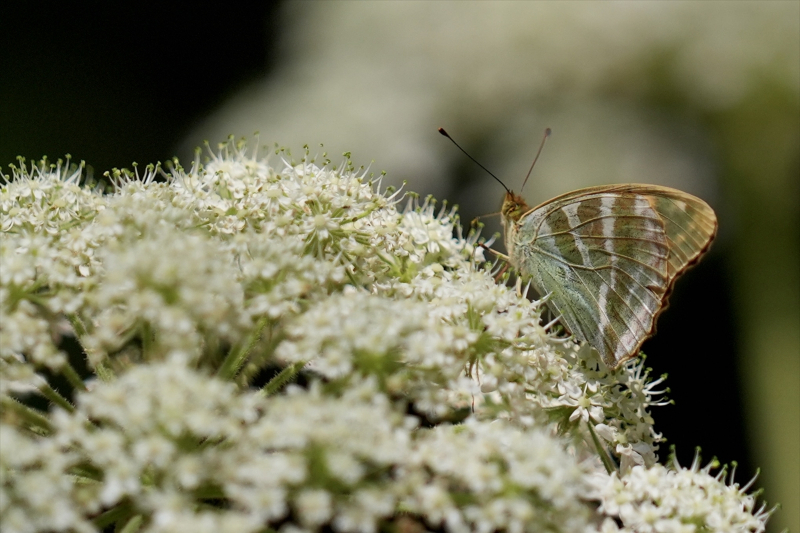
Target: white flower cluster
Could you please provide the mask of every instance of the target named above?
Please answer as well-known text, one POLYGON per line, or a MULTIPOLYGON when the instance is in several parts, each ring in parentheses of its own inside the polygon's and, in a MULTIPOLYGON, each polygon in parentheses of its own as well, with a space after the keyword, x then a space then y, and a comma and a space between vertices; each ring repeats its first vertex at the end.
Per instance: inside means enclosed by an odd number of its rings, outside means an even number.
MULTIPOLYGON (((430 526, 444 525, 451 530, 511 528, 522 531, 540 515, 570 529, 587 524, 589 510, 580 499, 589 496, 588 470, 563 449, 563 443, 540 430, 524 432, 503 423, 437 427, 431 430, 418 430, 416 419, 400 413, 369 379, 333 397, 316 384, 305 390, 293 386, 269 401, 251 391, 237 392, 233 384, 187 371, 185 362, 176 357, 166 362, 137 366, 112 383, 100 383, 90 392, 80 396, 75 412, 54 411, 50 436, 41 443, 13 427, 3 431, 2 465, 6 472, 26 473, 5 490, 4 526, 14 531, 74 529, 92 531, 91 524, 76 509, 92 514, 124 504, 146 517, 151 531, 260 531, 264 524, 289 520, 309 530, 328 524, 340 531, 376 531, 380 521, 392 517, 398 510, 424 518, 430 526), (196 512, 195 500, 227 499, 229 509, 224 513, 196 512), (70 472, 80 472, 86 482, 74 484, 70 472)), ((105 524, 102 513, 94 525, 105 524)))
MULTIPOLYGON (((0 312, 0 520, 7 531, 95 531, 112 526, 132 531, 310 531, 373 532, 389 526, 467 531, 592 531, 607 517, 625 521, 637 513, 612 507, 616 488, 643 501, 655 500, 629 479, 648 471, 654 488, 675 472, 655 465, 658 441, 650 413, 660 394, 639 361, 612 372, 589 349, 557 336, 540 323, 541 306, 495 280, 474 234, 462 237, 454 209, 436 211, 431 200, 397 211, 397 196, 380 192, 347 162, 340 168, 284 158, 279 170, 231 143, 206 164, 162 174, 150 167, 143 177, 115 171, 110 192, 80 184, 81 173, 63 165, 16 169, 0 188, 0 312), (64 338, 77 338, 86 361, 67 356, 64 338), (44 397, 56 406, 45 411, 29 398, 44 397), (62 375, 70 386, 54 385, 53 375, 62 375), (606 480, 601 491, 591 479, 606 480)), ((769 513, 758 512, 749 524, 764 524, 769 513)), ((728 515, 712 502, 708 514, 728 515)), ((736 491, 747 515, 747 495, 736 491)))
POLYGON ((714 477, 710 471, 718 465, 714 460, 703 468, 699 468, 699 455, 690 468, 683 468, 676 464, 671 469, 658 464, 648 469, 640 466, 633 467, 628 474, 620 478, 615 474, 608 478, 600 479, 601 511, 620 522, 607 518, 602 528, 603 533, 621 531, 643 533, 692 533, 698 531, 723 531, 762 532, 769 513, 763 504, 757 509, 756 499, 747 493, 748 486, 743 488, 734 483, 728 485, 723 481, 728 469, 724 468, 714 477))

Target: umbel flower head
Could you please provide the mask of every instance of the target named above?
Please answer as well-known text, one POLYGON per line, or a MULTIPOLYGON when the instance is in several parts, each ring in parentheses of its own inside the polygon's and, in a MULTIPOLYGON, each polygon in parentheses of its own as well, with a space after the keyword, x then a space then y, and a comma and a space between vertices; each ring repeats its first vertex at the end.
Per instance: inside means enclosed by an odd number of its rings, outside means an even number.
POLYGON ((542 305, 495 280, 496 268, 486 264, 477 234, 462 235, 455 210, 380 190, 380 182, 347 161, 338 166, 280 152, 271 162, 229 141, 204 164, 139 172, 114 171, 107 191, 67 163, 13 168, 0 187, 0 408, 0 524, 8 532, 64 531, 191 532, 327 531, 371 533, 388 528, 412 531, 763 531, 770 512, 755 509, 755 498, 705 469, 658 465, 659 435, 649 411, 664 401, 640 359, 612 371, 591 351, 541 325, 542 305), (66 355, 68 344, 80 346, 81 358, 66 355))

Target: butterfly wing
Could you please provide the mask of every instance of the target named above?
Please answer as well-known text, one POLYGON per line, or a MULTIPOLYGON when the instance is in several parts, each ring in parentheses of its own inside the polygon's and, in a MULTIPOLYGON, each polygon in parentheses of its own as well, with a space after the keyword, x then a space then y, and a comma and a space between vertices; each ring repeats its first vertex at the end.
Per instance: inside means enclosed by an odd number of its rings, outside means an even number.
POLYGON ((674 189, 650 185, 625 184, 582 189, 555 198, 529 211, 506 231, 511 231, 510 261, 522 275, 531 279, 534 286, 542 294, 551 294, 548 304, 573 334, 595 347, 609 366, 614 367, 636 355, 645 339, 653 334, 657 317, 666 307, 668 297, 675 279, 707 250, 716 232, 716 217, 710 207, 698 198, 674 189))

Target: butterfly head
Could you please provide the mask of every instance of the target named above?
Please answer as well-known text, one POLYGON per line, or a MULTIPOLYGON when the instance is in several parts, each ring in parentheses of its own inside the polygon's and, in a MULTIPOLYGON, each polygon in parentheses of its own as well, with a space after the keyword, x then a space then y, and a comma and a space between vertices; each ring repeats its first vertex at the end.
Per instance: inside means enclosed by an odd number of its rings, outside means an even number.
POLYGON ((502 220, 504 224, 517 222, 530 209, 522 196, 516 194, 509 190, 505 195, 501 210, 502 220))

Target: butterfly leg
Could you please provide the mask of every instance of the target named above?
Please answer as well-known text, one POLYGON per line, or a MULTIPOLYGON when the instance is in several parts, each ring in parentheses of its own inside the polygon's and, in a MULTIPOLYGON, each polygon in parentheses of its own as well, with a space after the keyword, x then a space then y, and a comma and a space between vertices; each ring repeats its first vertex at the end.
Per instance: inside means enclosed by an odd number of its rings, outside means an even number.
POLYGON ((479 246, 485 250, 493 254, 500 259, 506 262, 507 264, 509 261, 509 256, 500 252, 497 251, 486 245, 482 243, 479 243, 479 246))
POLYGON ((492 253, 505 263, 501 269, 495 277, 495 282, 499 282, 502 277, 508 269, 509 263, 509 258, 508 256, 497 251, 482 243, 478 245, 487 251, 492 253))
POLYGON ((500 281, 505 273, 508 269, 508 263, 505 263, 501 269, 495 277, 495 281, 496 283, 500 281))
MULTIPOLYGON (((522 298, 523 297, 522 286, 522 278, 519 276, 517 276, 515 286, 516 293, 518 297, 522 298)), ((527 293, 527 289, 526 287, 526 291, 527 293)))

